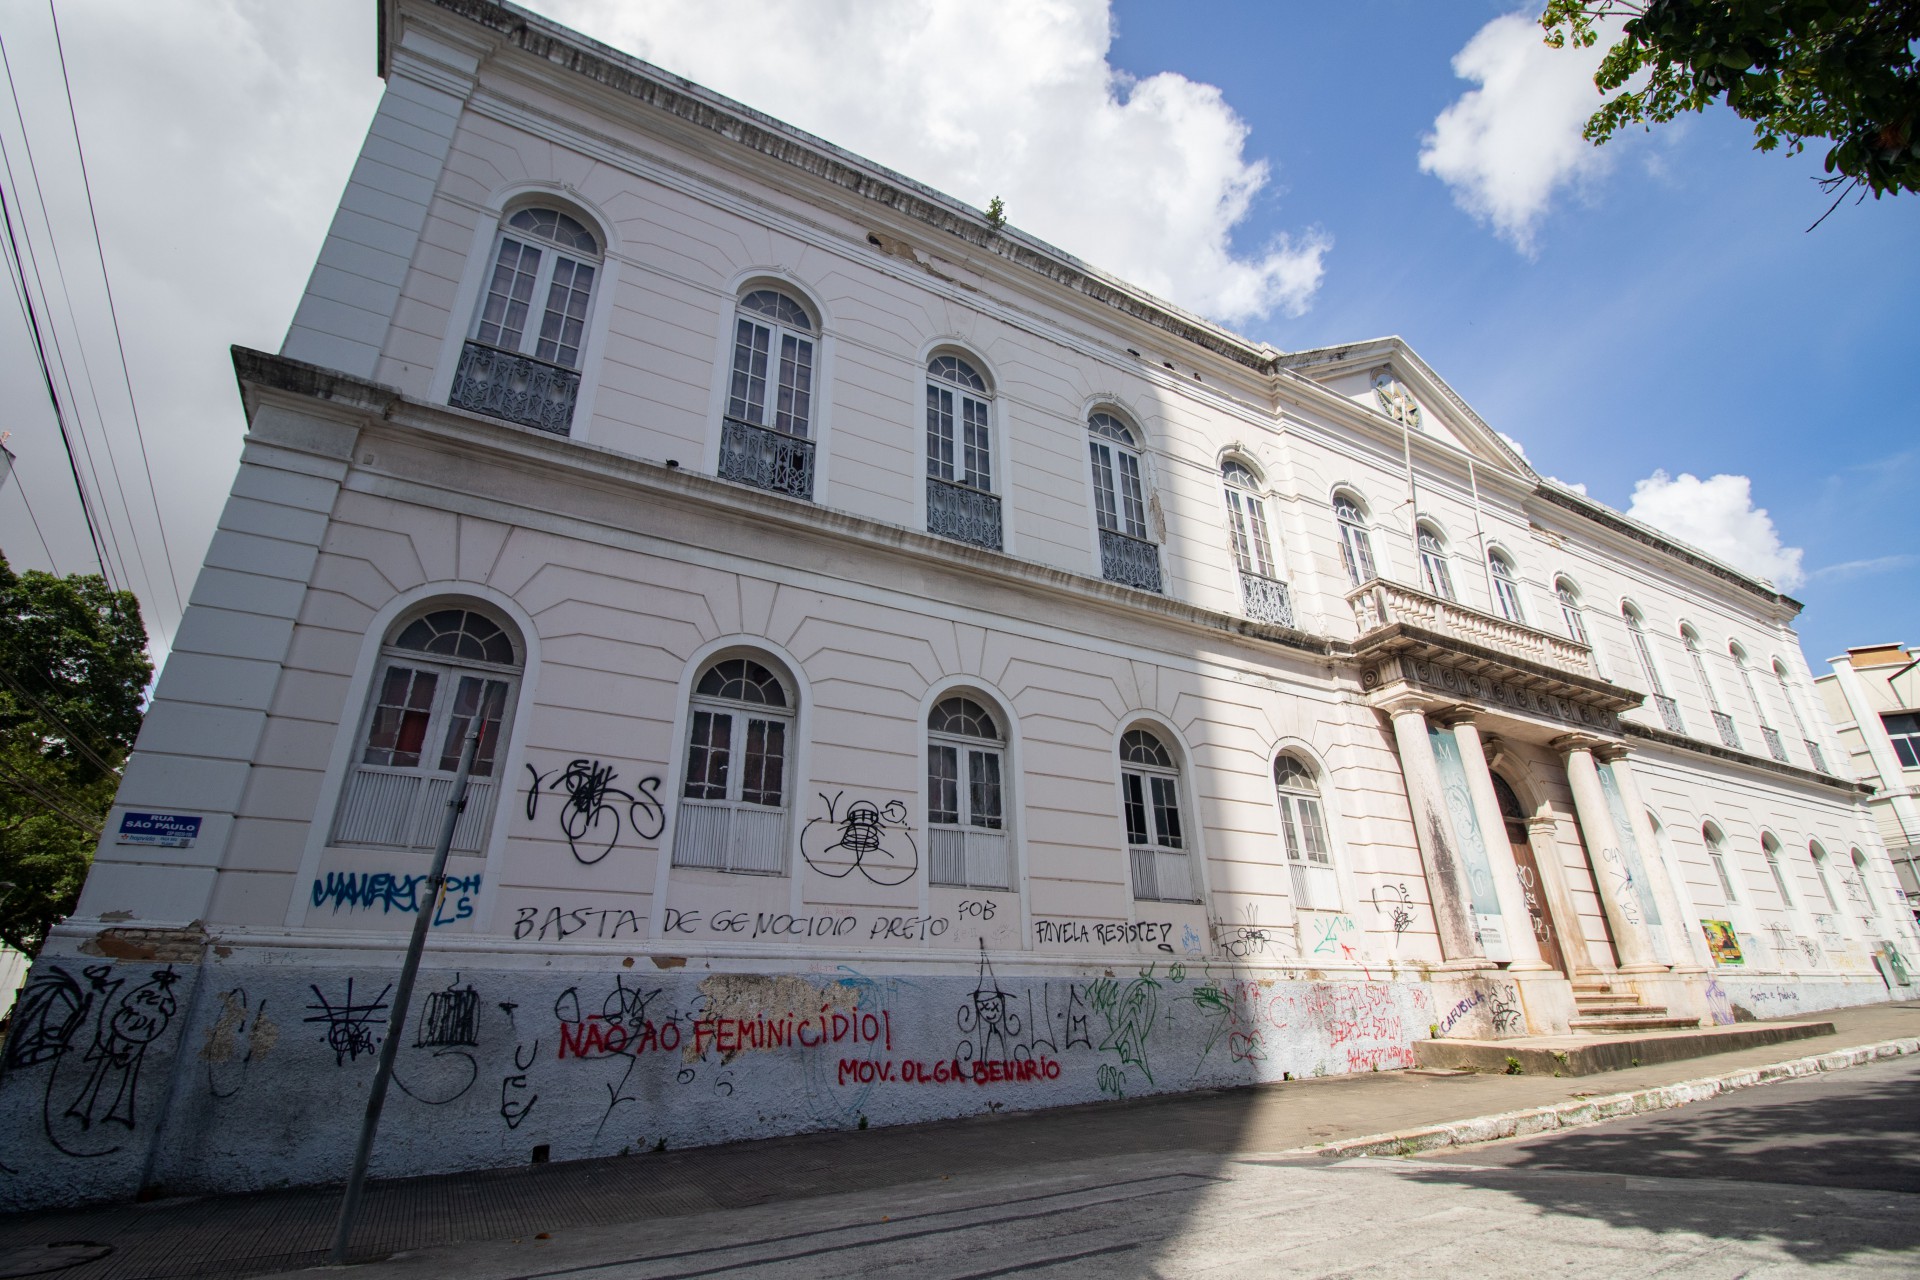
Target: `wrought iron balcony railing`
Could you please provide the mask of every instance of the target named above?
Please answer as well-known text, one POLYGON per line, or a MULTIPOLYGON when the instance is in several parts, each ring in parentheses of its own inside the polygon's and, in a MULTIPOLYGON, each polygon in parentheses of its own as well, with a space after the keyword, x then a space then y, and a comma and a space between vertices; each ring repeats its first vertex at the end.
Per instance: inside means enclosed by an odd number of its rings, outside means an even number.
POLYGON ((453 406, 560 435, 568 435, 581 379, 577 371, 469 340, 463 347, 448 402, 453 406))
POLYGON ((1686 730, 1677 703, 1672 697, 1662 694, 1653 694, 1652 699, 1658 710, 1662 721, 1668 730, 1677 734, 1685 734, 1686 730))
POLYGON ((1581 676, 1598 677, 1589 646, 1396 583, 1375 578, 1350 592, 1347 597, 1362 635, 1394 623, 1404 623, 1581 676))
POLYGON ((812 441, 728 417, 724 419, 717 474, 722 478, 806 501, 812 501, 815 447, 812 441))
POLYGON ((927 480, 927 532, 995 550, 1002 550, 1001 498, 981 490, 941 480, 930 476, 927 480))
POLYGON ((1155 544, 1108 529, 1101 529, 1100 544, 1103 577, 1109 581, 1157 593, 1163 590, 1158 548, 1155 544))
POLYGON ((1808 754, 1813 766, 1818 772, 1825 773, 1829 772, 1822 750, 1819 744, 1812 740, 1803 740, 1808 754))
POLYGON ((1761 732, 1770 754, 1775 760, 1783 763, 1787 762, 1787 755, 1782 741, 1778 732, 1771 727, 1763 725, 1761 732))
POLYGON ((1297 628, 1289 586, 1286 582, 1243 570, 1240 574, 1243 599, 1248 617, 1256 621, 1265 622, 1288 628, 1297 628))
POLYGON ((1723 744, 1735 750, 1743 750, 1735 725, 1728 714, 1718 711, 1712 712, 1715 725, 1723 744))

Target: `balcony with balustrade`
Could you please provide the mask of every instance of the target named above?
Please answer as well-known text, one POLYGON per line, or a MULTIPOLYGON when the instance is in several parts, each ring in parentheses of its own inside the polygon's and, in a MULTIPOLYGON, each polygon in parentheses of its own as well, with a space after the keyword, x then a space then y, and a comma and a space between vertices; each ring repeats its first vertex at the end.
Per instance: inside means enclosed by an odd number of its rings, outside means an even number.
POLYGON ((1608 681, 1600 672, 1588 645, 1401 584, 1375 577, 1347 594, 1359 634, 1353 644, 1357 659, 1369 665, 1394 656, 1413 660, 1413 670, 1441 669, 1432 676, 1450 689, 1507 689, 1498 699, 1510 706, 1543 697, 1586 708, 1579 716, 1593 715, 1592 723, 1610 724, 1619 712, 1641 705, 1642 695, 1608 681))
POLYGON ((1734 750, 1743 750, 1740 738, 1731 716, 1715 709, 1712 714, 1716 729, 1723 744, 1734 750))
POLYGON ((810 502, 813 494, 815 448, 813 441, 772 430, 731 417, 723 419, 722 439, 717 472, 720 478, 810 502))
POLYGON ((449 398, 452 406, 559 435, 568 435, 580 385, 580 374, 574 370, 471 340, 464 343, 449 398))
POLYGON ((982 490, 930 477, 927 481, 927 525, 929 533, 998 551, 1003 547, 1000 497, 982 490))
POLYGON ((1100 530, 1100 544, 1102 575, 1108 581, 1155 593, 1163 593, 1163 586, 1158 547, 1153 543, 1105 528, 1100 530))
POLYGON ((1782 740, 1777 730, 1769 726, 1763 725, 1761 730, 1763 739, 1773 759, 1781 763, 1788 763, 1788 758, 1782 740))

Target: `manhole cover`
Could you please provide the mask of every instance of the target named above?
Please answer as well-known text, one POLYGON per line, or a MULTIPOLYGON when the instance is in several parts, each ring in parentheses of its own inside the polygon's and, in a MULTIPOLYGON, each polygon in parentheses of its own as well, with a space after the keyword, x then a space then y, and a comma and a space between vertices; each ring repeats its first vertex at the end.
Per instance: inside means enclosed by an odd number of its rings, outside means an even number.
POLYGON ((100 1259, 113 1252, 113 1246, 86 1241, 68 1241, 43 1245, 0 1248, 0 1278, 23 1277, 50 1273, 100 1259))

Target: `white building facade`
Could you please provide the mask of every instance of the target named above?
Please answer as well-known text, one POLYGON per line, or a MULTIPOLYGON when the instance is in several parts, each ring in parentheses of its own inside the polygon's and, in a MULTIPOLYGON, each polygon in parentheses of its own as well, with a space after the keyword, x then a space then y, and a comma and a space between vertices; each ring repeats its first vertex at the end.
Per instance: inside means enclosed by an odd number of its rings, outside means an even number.
POLYGON ((1895 643, 1855 647, 1830 661, 1830 672, 1816 679, 1816 687, 1837 730, 1849 773, 1874 788, 1868 805, 1893 866, 1906 912, 1920 912, 1920 650, 1895 643))
POLYGON ((1887 998, 1872 953, 1915 944, 1860 786, 1830 772, 1839 751, 1778 592, 1538 476, 1399 339, 1283 354, 1209 325, 910 181, 515 8, 475 0, 390 0, 380 6, 385 94, 282 353, 234 352, 249 428, 243 461, 76 914, 50 940, 23 995, 0 1080, 0 1186, 16 1208, 168 1188, 234 1189, 341 1177, 382 1036, 403 937, 421 910, 434 922, 373 1167, 396 1176, 1410 1065, 1418 1040, 1577 1030, 1581 990, 1640 1000, 1674 1024, 1774 1016, 1887 998), (478 716, 483 745, 441 898, 422 883, 461 737, 478 716))

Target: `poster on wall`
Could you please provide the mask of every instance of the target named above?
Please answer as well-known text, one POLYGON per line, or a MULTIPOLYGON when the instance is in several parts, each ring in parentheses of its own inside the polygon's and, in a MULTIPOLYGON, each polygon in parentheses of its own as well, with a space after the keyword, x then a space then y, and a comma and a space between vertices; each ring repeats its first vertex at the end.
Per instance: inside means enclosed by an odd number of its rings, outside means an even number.
POLYGON ((1730 921, 1701 919, 1701 923, 1709 952, 1716 965, 1744 965, 1744 960, 1733 926, 1730 921))

